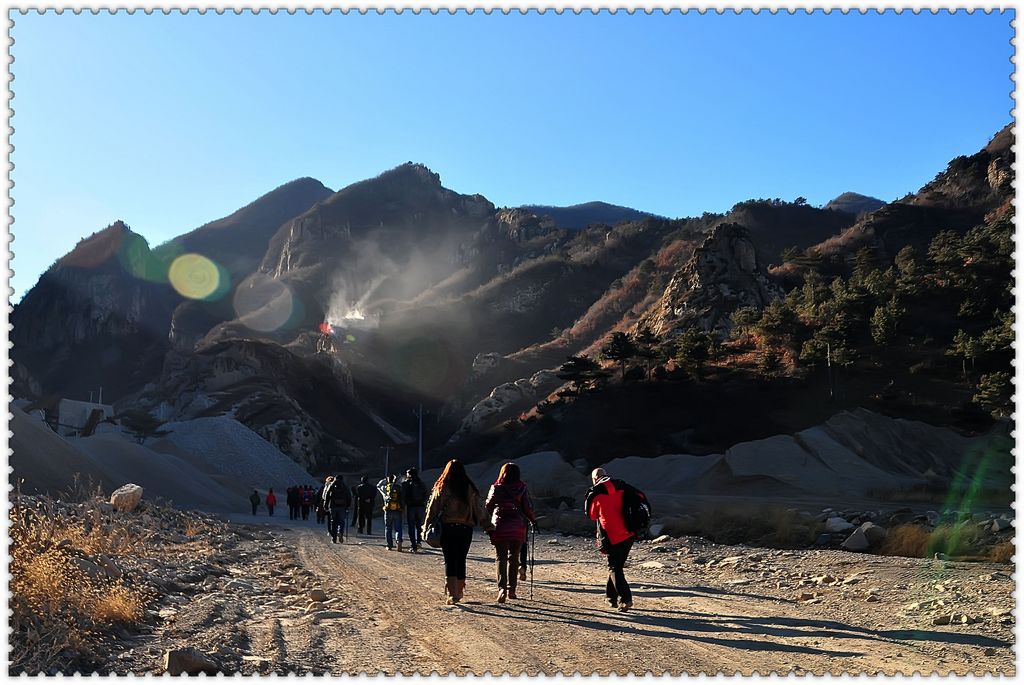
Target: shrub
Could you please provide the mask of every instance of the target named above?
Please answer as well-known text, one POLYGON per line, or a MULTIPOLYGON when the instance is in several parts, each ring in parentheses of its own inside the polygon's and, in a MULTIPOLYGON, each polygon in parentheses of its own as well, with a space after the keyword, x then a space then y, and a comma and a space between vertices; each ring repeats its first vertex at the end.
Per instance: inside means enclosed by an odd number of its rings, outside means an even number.
POLYGON ((1015 551, 1015 547, 1013 541, 1006 541, 993 546, 989 553, 989 560, 999 563, 1012 563, 1015 551))

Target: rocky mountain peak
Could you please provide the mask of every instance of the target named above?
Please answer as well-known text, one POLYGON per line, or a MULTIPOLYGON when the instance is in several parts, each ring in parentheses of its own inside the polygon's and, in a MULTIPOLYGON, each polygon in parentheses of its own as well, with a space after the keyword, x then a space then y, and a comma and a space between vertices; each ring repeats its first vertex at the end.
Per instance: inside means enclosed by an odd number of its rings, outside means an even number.
POLYGON ((727 331, 731 326, 730 316, 738 307, 749 306, 762 308, 781 293, 769 279, 757 256, 757 251, 749 231, 743 226, 733 223, 722 223, 715 227, 682 268, 678 270, 669 283, 651 320, 646 322, 657 335, 670 335, 690 327, 697 327, 707 331, 727 331))
POLYGON ((885 202, 877 198, 850 191, 847 191, 834 198, 824 205, 824 209, 843 212, 856 215, 875 211, 885 205, 885 202))

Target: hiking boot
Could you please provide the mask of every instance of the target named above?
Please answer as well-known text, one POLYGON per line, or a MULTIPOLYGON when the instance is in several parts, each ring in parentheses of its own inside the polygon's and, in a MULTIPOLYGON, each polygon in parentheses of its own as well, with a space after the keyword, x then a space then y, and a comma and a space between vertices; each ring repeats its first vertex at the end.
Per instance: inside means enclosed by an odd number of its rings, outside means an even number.
POLYGON ((527 568, 524 566, 519 568, 519 580, 523 581, 527 580, 527 568))
POLYGON ((633 606, 632 602, 624 602, 618 607, 618 611, 623 613, 629 611, 633 606))
POLYGON ((508 592, 507 598, 510 599, 514 600, 518 599, 515 589, 513 589, 508 592))
POLYGON ((336 544, 337 542, 338 541, 336 536, 332 536, 332 542, 336 544))
POLYGON ((611 608, 617 608, 618 606, 618 602, 617 598, 608 598, 607 600, 611 608))
POLYGON ((464 580, 457 580, 457 588, 458 596, 460 599, 465 595, 466 581, 464 580))
POLYGON ((402 552, 403 550, 403 543, 400 539, 397 544, 397 548, 398 552, 402 552))
POLYGON ((506 603, 507 599, 507 595, 506 590, 503 589, 498 592, 497 601, 500 605, 506 603))

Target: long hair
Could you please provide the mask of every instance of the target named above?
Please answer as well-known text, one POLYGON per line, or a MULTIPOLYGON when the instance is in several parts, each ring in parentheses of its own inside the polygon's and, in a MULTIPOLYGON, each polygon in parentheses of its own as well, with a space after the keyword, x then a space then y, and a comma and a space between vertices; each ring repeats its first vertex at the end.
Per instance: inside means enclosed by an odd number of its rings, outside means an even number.
POLYGON ((434 485, 433 491, 435 495, 439 495, 447 486, 459 499, 469 502, 470 492, 480 494, 478 490, 469 478, 464 466, 458 459, 451 459, 434 485))
POLYGON ((519 466, 512 462, 506 462, 501 468, 496 482, 500 484, 513 484, 521 481, 521 472, 519 466))

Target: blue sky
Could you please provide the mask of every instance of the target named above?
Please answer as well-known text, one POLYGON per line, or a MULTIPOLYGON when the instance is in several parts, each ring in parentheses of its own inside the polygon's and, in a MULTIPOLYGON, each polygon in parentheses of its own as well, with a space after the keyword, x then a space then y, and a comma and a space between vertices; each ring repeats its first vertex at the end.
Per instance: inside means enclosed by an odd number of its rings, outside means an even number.
POLYGON ((314 176, 334 190, 409 160, 426 163, 455 191, 483 194, 498 205, 569 204, 599 199, 674 217, 721 211, 748 197, 806 197, 817 205, 848 189, 890 200, 921 187, 958 154, 972 154, 1011 119, 1011 13, 770 15, 519 14, 315 14, 96 14, 14 15, 14 298, 80 238, 120 218, 155 244, 227 214, 293 177, 314 176))

